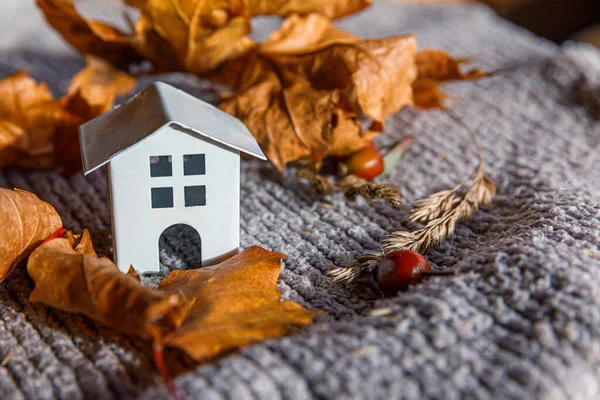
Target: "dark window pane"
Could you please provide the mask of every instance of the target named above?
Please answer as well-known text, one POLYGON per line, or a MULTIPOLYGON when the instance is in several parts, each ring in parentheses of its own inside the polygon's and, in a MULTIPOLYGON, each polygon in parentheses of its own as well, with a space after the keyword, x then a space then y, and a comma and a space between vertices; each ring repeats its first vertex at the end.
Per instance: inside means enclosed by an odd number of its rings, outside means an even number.
POLYGON ((184 155, 184 175, 205 175, 205 154, 192 154, 190 155, 184 155))
POLYGON ((150 156, 150 173, 151 177, 172 176, 172 160, 171 156, 165 156, 150 156))
POLYGON ((198 206, 202 206, 206 205, 206 189, 204 185, 200 186, 188 186, 184 187, 185 203, 186 207, 198 206))
POLYGON ((152 208, 173 208, 173 187, 162 187, 160 188, 151 188, 152 202, 152 208))

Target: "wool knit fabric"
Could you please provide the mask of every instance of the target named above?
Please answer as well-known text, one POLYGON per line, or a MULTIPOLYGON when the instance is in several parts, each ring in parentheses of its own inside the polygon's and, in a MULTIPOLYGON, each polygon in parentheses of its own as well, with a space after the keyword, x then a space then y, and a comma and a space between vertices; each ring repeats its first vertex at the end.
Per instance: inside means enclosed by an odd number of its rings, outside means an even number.
MULTIPOLYGON (((170 361, 178 391, 187 399, 600 399, 600 172, 600 52, 584 45, 550 43, 502 20, 485 7, 472 5, 426 6, 378 2, 368 10, 338 22, 341 27, 359 36, 377 37, 414 32, 421 48, 442 48, 456 55, 471 57, 485 69, 499 72, 490 78, 448 85, 452 109, 477 132, 484 151, 486 168, 499 189, 494 201, 457 228, 454 237, 427 255, 434 270, 456 269, 457 276, 432 278, 396 296, 384 297, 370 279, 348 287, 332 283, 326 273, 332 268, 348 263, 361 252, 375 250, 386 233, 416 226, 406 223, 412 201, 471 177, 478 160, 464 128, 444 112, 404 109, 388 118, 384 134, 376 140, 378 146, 390 145, 408 134, 415 138, 406 158, 385 180, 403 191, 405 203, 396 210, 382 203, 348 202, 339 194, 321 200, 289 172, 281 175, 267 162, 249 161, 241 165, 241 246, 259 245, 288 255, 278 283, 284 298, 327 313, 290 336, 259 343, 211 363, 198 366, 175 354, 170 361), (372 309, 390 308, 388 316, 372 316, 372 309)), ((0 360, 11 356, 0 368, 0 399, 93 399, 126 398, 161 399, 169 397, 152 362, 152 346, 138 338, 121 335, 86 318, 28 302, 33 283, 21 266, 0 287, 0 360)), ((63 95, 73 74, 83 67, 83 60, 49 28, 30 0, 3 0, 0 6, 0 74, 4 76, 26 67, 35 78, 47 82, 56 95, 63 95)), ((89 228, 100 253, 110 254, 110 222, 106 178, 103 171, 69 177, 53 171, 0 170, 0 186, 30 190, 57 208, 67 228, 89 228)), ((215 102, 216 93, 207 83, 180 73, 158 77, 199 97, 215 102)), ((187 267, 180 256, 191 250, 183 235, 169 241, 162 258, 164 269, 187 267)), ((256 25, 255 37, 264 38, 279 21, 263 17, 256 25)), ((155 285, 161 275, 143 277, 146 284, 155 285)))

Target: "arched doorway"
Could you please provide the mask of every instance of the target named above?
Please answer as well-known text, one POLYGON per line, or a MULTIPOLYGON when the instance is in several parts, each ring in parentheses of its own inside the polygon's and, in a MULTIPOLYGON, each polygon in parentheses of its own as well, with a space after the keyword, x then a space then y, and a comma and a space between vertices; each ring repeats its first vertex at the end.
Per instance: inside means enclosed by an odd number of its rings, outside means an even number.
POLYGON ((177 269, 192 269, 202 267, 201 237, 196 229, 186 224, 175 224, 164 230, 159 239, 158 248, 159 253, 160 271, 167 271, 177 269))

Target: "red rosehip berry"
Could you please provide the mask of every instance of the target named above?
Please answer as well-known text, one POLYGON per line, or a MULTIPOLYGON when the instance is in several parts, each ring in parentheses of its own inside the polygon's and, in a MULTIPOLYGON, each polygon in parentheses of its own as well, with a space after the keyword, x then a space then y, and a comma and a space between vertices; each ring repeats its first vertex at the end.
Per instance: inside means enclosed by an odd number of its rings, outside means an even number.
POLYGON ((432 271, 428 262, 422 254, 409 250, 402 250, 389 253, 383 258, 378 267, 376 273, 376 279, 379 286, 382 291, 387 294, 395 294, 399 291, 406 290, 411 284, 415 284, 420 282, 427 277, 436 276, 441 276, 456 275, 456 270, 442 271, 432 271))
POLYGON ((368 146, 352 154, 345 159, 344 164, 348 173, 358 176, 366 180, 371 180, 380 175, 384 169, 384 160, 378 150, 373 146, 368 146))
POLYGON ((377 282, 381 290, 387 294, 393 294, 407 289, 409 285, 418 283, 422 281, 424 277, 423 272, 427 273, 431 272, 430 264, 422 254, 409 250, 402 250, 390 253, 380 262, 377 272, 377 282))

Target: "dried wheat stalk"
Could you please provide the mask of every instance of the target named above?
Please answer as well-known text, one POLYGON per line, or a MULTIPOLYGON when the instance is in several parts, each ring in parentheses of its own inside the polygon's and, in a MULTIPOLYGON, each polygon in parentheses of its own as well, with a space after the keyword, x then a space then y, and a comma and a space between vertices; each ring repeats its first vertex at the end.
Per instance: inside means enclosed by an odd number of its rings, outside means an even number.
POLYGON ((407 249, 422 253, 438 245, 452 235, 457 224, 469 220, 474 212, 478 209, 481 204, 488 204, 495 193, 495 187, 493 183, 483 170, 481 160, 472 185, 462 196, 458 196, 455 189, 436 193, 416 203, 409 215, 409 221, 426 223, 425 227, 412 232, 402 231, 392 233, 383 240, 382 247, 385 254, 403 249, 407 249))
POLYGON ((350 201, 355 201, 358 196, 361 196, 371 201, 384 200, 391 206, 396 207, 401 204, 401 200, 399 199, 400 191, 391 184, 380 184, 367 181, 355 175, 350 174, 345 176, 338 181, 338 185, 342 190, 346 198, 350 201))
POLYGON ((350 283, 370 273, 384 256, 392 252, 407 249, 422 253, 437 246, 452 235, 457 224, 468 220, 481 205, 490 203, 496 191, 494 184, 484 170, 482 151, 474 133, 458 116, 450 114, 453 118, 466 127, 473 141, 476 145, 479 161, 472 185, 463 194, 458 193, 464 186, 464 182, 451 189, 438 192, 416 202, 409 214, 409 221, 426 224, 423 228, 413 231, 399 231, 389 234, 382 242, 382 251, 377 253, 369 253, 359 256, 356 262, 346 267, 336 268, 329 272, 335 282, 350 283))
POLYGON ((313 191, 320 195, 329 195, 334 193, 334 187, 331 181, 325 177, 319 174, 314 165, 312 161, 307 159, 301 159, 296 162, 296 174, 299 178, 308 180, 309 184, 313 191))
MULTIPOLYGON (((373 201, 384 200, 390 205, 395 207, 401 204, 400 195, 400 191, 390 184, 382 184, 370 182, 354 175, 346 175, 337 182, 339 187, 349 201, 355 201, 358 196, 362 196, 368 200, 373 201)), ((296 162, 296 174, 299 178, 307 180, 312 190, 320 195, 331 195, 334 191, 334 187, 332 182, 327 178, 319 174, 311 160, 307 159, 301 159, 296 162)))
POLYGON ((359 255, 354 263, 345 267, 335 268, 329 271, 329 274, 332 278, 333 282, 350 283, 355 281, 367 275, 376 268, 384 254, 372 252, 359 255))

